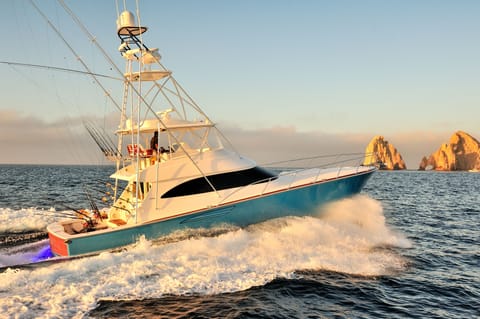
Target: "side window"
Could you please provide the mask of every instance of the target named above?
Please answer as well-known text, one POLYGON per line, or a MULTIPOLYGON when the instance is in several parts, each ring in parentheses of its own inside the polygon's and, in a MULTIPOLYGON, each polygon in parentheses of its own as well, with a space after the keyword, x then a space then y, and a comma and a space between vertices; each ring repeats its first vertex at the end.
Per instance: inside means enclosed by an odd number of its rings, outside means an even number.
MULTIPOLYGON (((263 183, 277 178, 277 175, 260 167, 254 167, 254 168, 241 171, 232 172, 207 176, 210 183, 214 186, 216 190, 220 190, 244 186, 256 183, 263 183)), ((213 191, 212 187, 208 183, 205 178, 201 177, 183 183, 171 189, 161 196, 163 198, 167 198, 190 195, 209 192, 213 191)))

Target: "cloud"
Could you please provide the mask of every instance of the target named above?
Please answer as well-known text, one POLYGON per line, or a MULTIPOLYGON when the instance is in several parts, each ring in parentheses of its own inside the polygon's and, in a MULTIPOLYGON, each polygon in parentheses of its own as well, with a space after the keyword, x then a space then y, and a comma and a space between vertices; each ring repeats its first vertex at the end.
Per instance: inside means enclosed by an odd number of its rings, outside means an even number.
MULTIPOLYGON (((330 154, 363 153, 370 140, 377 135, 383 135, 382 132, 330 134, 318 131, 300 132, 292 126, 274 127, 269 129, 251 130, 243 129, 237 126, 224 126, 223 130, 239 152, 255 159, 260 163, 265 163, 303 157, 330 154)), ((446 142, 454 132, 440 132, 413 131, 409 132, 401 132, 384 135, 385 139, 395 146, 402 156, 407 165, 407 169, 417 169, 423 156, 427 156, 436 150, 441 144, 446 142)))
POLYGON ((47 122, 43 120, 32 116, 24 115, 15 110, 0 110, 0 144, 1 154, 0 163, 23 164, 97 164, 102 163, 102 156, 98 149, 86 131, 83 127, 83 122, 84 118, 74 117, 60 119, 52 122, 47 122))
MULTIPOLYGON (((409 169, 417 169, 422 157, 431 154, 443 143, 447 142, 453 132, 438 132, 416 131, 392 133, 385 135, 380 132, 372 132, 331 134, 319 131, 299 131, 295 126, 281 126, 259 129, 245 129, 237 125, 227 123, 218 126, 239 153, 253 159, 260 164, 313 156, 352 153, 363 153, 367 145, 375 135, 382 135, 392 144, 396 147, 404 159, 409 169)), ((0 110, 0 148, 1 152, 0 163, 27 164, 103 164, 107 163, 102 154, 84 128, 83 123, 87 119, 106 126, 107 131, 113 129, 118 118, 117 114, 110 114, 104 119, 99 119, 80 117, 68 117, 49 122, 36 117, 22 114, 14 109, 0 110)))
POLYGON ((238 152, 254 159, 259 163, 267 163, 299 158, 323 155, 354 153, 363 153, 371 137, 369 134, 329 134, 317 131, 307 132, 300 132, 294 126, 277 127, 255 130, 248 130, 233 126, 227 127, 228 126, 220 127, 235 147, 238 152))

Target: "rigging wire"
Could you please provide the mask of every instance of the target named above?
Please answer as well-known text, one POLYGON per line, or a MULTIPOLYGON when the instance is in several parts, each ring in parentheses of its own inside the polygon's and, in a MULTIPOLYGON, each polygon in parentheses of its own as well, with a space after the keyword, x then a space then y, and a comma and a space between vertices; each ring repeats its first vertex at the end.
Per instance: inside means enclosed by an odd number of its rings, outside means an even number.
POLYGON ((12 69, 24 79, 34 86, 39 89, 42 89, 42 87, 39 82, 30 77, 26 74, 18 69, 14 64, 7 63, 12 69))
POLYGON ((74 55, 85 69, 86 69, 87 73, 90 74, 97 84, 100 86, 107 96, 109 96, 114 104, 117 108, 118 110, 122 110, 121 109, 117 102, 116 102, 108 91, 102 84, 95 75, 86 64, 83 60, 76 52, 72 46, 66 40, 61 33, 42 11, 40 9, 34 2, 33 0, 29 0, 31 4, 47 23, 55 32, 69 49, 74 55))
POLYGON ((0 64, 5 64, 11 66, 18 66, 25 67, 38 68, 47 69, 64 72, 68 72, 81 74, 86 75, 93 75, 97 77, 100 77, 114 80, 123 81, 123 79, 116 77, 103 74, 95 73, 73 69, 59 67, 44 65, 35 64, 27 63, 22 63, 10 61, 0 61, 0 64))

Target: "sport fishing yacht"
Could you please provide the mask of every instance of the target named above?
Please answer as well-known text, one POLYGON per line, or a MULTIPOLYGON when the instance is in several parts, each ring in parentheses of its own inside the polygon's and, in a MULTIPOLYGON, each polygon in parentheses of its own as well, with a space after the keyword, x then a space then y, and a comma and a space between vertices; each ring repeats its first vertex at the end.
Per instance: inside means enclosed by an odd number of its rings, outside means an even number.
POLYGON ((78 217, 53 223, 47 227, 52 252, 57 256, 74 256, 110 250, 134 243, 142 236, 148 239, 160 238, 178 230, 214 227, 223 223, 242 227, 267 220, 287 216, 301 216, 314 214, 319 205, 358 193, 374 171, 374 167, 360 165, 307 168, 283 171, 267 169, 259 166, 253 161, 237 153, 213 122, 172 76, 172 72, 163 66, 158 49, 145 46, 142 35, 148 28, 136 24, 134 14, 124 10, 117 19, 117 33, 120 41, 119 52, 125 60, 125 70, 122 75, 123 81, 123 97, 116 136, 118 140, 114 142, 97 130, 90 127, 89 131, 105 155, 116 164, 116 169, 112 176, 112 202, 107 208, 97 209, 95 204, 88 210, 76 210, 78 217))

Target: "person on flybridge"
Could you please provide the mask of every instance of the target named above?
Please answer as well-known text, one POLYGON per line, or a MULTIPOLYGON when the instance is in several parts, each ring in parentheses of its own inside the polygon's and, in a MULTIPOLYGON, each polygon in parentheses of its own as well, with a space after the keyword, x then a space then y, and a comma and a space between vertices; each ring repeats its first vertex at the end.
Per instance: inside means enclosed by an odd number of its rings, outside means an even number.
POLYGON ((151 149, 155 152, 157 152, 158 148, 158 131, 155 131, 154 134, 151 139, 150 144, 150 149, 151 149))
POLYGON ((156 160, 157 158, 158 160, 158 154, 161 154, 170 152, 170 148, 169 147, 165 148, 163 146, 159 146, 158 141, 158 131, 155 131, 150 141, 150 148, 152 151, 152 159, 156 160))

